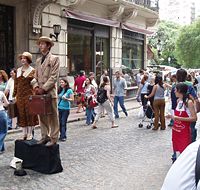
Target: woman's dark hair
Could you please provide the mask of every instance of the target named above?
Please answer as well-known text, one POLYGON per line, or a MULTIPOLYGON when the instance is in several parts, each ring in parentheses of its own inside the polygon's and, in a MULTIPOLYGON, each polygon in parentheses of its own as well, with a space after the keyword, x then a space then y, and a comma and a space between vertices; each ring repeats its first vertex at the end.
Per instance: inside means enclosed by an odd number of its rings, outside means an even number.
MULTIPOLYGON (((90 78, 86 78, 86 80, 89 79, 90 83, 91 84, 92 84, 92 80, 90 78)), ((85 88, 87 85, 85 81, 85 83, 85 88)))
POLYGON ((100 86, 100 88, 104 88, 104 87, 109 81, 108 77, 106 76, 103 77, 103 82, 100 86))
POLYGON ((183 83, 184 82, 181 82, 176 85, 176 90, 177 92, 182 94, 183 96, 183 102, 187 107, 187 103, 189 98, 189 94, 187 93, 188 91, 188 85, 183 83))
POLYGON ((148 75, 144 75, 141 81, 141 84, 145 85, 144 84, 147 80, 148 79, 148 75))
MULTIPOLYGON (((69 88, 70 89, 69 83, 67 79, 63 78, 59 79, 64 81, 66 85, 64 89, 65 89, 64 92, 65 94, 69 88)), ((62 92, 63 89, 60 85, 58 89, 58 94, 62 92)))
POLYGON ((192 76, 189 74, 188 74, 186 79, 188 80, 186 81, 192 81, 192 76))
POLYGON ((160 87, 164 88, 163 85, 163 80, 161 75, 156 75, 155 80, 155 86, 157 83, 160 87))
POLYGON ((184 82, 186 80, 187 76, 187 71, 183 69, 180 69, 176 72, 176 76, 177 82, 184 82))

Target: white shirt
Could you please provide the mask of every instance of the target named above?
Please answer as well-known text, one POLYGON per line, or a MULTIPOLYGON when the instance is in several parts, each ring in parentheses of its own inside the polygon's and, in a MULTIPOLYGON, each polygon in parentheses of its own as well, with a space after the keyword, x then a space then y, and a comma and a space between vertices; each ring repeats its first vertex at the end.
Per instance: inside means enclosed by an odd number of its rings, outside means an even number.
POLYGON ((4 89, 9 91, 9 96, 8 100, 10 101, 13 100, 13 96, 14 86, 14 79, 11 77, 8 81, 6 87, 6 89, 4 89))
POLYGON ((200 183, 199 181, 198 186, 196 189, 195 180, 195 171, 196 159, 198 148, 200 144, 200 140, 197 140, 197 141, 191 144, 182 152, 178 158, 171 167, 167 174, 162 187, 161 190, 200 190, 200 183))

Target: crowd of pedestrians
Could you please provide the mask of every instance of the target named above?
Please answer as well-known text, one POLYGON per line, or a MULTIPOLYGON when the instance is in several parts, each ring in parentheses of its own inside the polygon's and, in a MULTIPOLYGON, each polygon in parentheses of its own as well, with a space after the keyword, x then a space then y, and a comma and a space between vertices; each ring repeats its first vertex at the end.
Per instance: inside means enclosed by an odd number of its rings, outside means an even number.
MULTIPOLYGON (((4 141, 8 129, 12 129, 18 127, 22 127, 22 133, 21 140, 32 140, 34 132, 34 126, 39 124, 41 129, 41 139, 36 143, 51 146, 56 144, 58 140, 62 141, 66 141, 68 136, 67 127, 68 119, 73 102, 75 101, 77 105, 76 115, 85 110, 86 121, 85 125, 95 129, 99 120, 106 112, 111 123, 111 128, 119 127, 114 121, 119 118, 118 103, 126 117, 128 113, 124 104, 124 97, 126 93, 127 85, 126 79, 122 75, 121 71, 116 71, 112 89, 107 70, 106 69, 100 79, 100 84, 95 83, 95 72, 89 72, 87 77, 84 71, 80 71, 75 80, 73 90, 70 86, 67 78, 60 78, 57 85, 59 69, 59 58, 51 54, 50 49, 54 45, 49 37, 41 37, 37 42, 39 48, 42 56, 37 59, 35 69, 29 65, 33 62, 31 53, 27 52, 22 53, 18 57, 21 64, 20 68, 10 70, 10 80, 4 70, 0 70, 0 154, 5 151, 4 141), (52 115, 33 115, 29 114, 28 102, 31 95, 51 95, 52 115), (10 118, 7 114, 5 107, 16 101, 17 111, 17 118, 10 118)), ((197 131, 195 127, 197 119, 197 114, 200 110, 200 105, 198 97, 200 82, 200 75, 193 72, 189 73, 183 69, 177 70, 176 74, 168 75, 164 77, 159 74, 153 74, 140 69, 136 77, 136 82, 138 86, 137 99, 145 109, 149 100, 155 117, 152 130, 157 131, 166 129, 166 118, 171 120, 167 126, 172 127, 172 161, 175 162, 180 154, 193 142, 196 141, 197 131), (166 97, 170 97, 168 103, 170 103, 170 112, 166 110, 166 97)))

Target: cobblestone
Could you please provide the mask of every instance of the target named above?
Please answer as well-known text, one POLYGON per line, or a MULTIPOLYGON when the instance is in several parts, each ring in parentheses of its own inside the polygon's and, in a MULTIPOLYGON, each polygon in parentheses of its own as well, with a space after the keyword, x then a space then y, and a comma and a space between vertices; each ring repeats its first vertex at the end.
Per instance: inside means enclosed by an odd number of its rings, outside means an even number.
MULTIPOLYGON (((154 131, 143 128, 138 128, 139 120, 137 117, 138 109, 129 111, 128 118, 121 113, 121 118, 116 121, 119 127, 112 129, 107 117, 100 120, 97 125, 98 128, 94 130, 87 126, 84 126, 85 121, 80 121, 68 124, 68 138, 66 142, 60 143, 60 148, 62 163, 64 170, 62 173, 51 175, 44 175, 30 170, 26 170, 29 175, 22 177, 17 177, 13 175, 14 170, 8 166, 13 156, 14 152, 14 139, 19 137, 20 133, 9 134, 6 139, 6 152, 0 156, 0 177, 0 190, 30 190, 34 189, 41 190, 45 189, 52 190, 159 190, 166 174, 171 165, 171 130, 169 127, 164 131, 154 131)), ((39 138, 40 131, 36 129, 36 138, 39 138)))

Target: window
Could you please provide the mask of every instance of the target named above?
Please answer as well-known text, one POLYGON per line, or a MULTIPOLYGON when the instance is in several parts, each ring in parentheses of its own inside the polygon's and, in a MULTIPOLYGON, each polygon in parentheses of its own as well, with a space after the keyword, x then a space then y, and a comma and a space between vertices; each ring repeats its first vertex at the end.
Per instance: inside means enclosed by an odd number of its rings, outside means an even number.
POLYGON ((123 31, 122 51, 122 69, 124 73, 127 77, 126 78, 128 79, 127 73, 129 76, 129 81, 127 81, 127 84, 130 86, 134 86, 135 84, 135 83, 133 75, 133 70, 136 69, 143 68, 144 54, 144 36, 145 35, 141 34, 127 31, 123 31))

